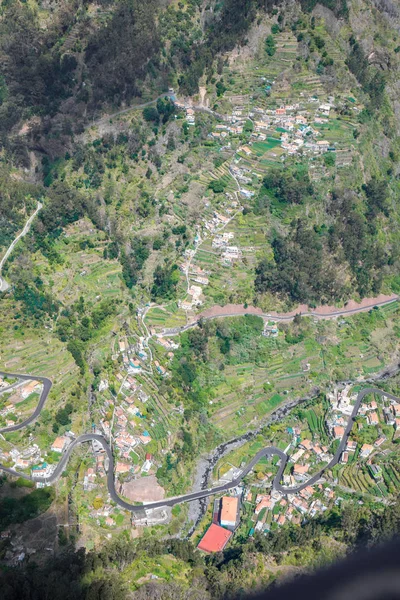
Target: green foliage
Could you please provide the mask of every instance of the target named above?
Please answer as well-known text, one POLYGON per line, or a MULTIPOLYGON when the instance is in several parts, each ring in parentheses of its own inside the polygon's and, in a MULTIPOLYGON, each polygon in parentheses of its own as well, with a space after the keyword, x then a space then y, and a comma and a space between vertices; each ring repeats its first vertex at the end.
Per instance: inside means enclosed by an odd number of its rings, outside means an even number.
POLYGON ((131 248, 131 252, 128 254, 121 251, 122 276, 128 288, 131 288, 136 285, 141 271, 150 253, 147 242, 140 238, 136 238, 132 241, 131 248))
POLYGON ((225 181, 221 179, 217 180, 213 180, 209 183, 208 187, 216 194, 219 193, 223 193, 226 188, 226 184, 227 185, 225 181))
POLYGON ((154 107, 147 107, 143 109, 143 116, 146 121, 150 122, 154 122, 158 123, 159 121, 159 114, 156 108, 154 107))
POLYGON ((135 95, 139 93, 139 82, 151 68, 149 63, 157 54, 159 47, 159 35, 156 23, 156 17, 158 6, 157 0, 150 0, 144 4, 137 0, 121 0, 111 14, 111 19, 107 19, 103 26, 95 30, 89 38, 85 53, 85 59, 88 77, 91 83, 93 92, 93 101, 98 105, 105 100, 112 99, 118 104, 124 100, 128 101, 135 95))
POLYGON ((325 153, 323 157, 324 161, 326 167, 332 167, 335 165, 336 161, 336 156, 334 152, 327 152, 329 153, 325 153))
POLYGON ((265 258, 261 259, 256 268, 255 288, 258 293, 269 291, 286 294, 295 302, 308 302, 319 301, 322 297, 331 300, 335 292, 332 288, 332 276, 322 265, 323 248, 319 237, 314 230, 310 229, 302 222, 298 221, 293 227, 288 236, 284 237, 277 235, 272 243, 274 263, 265 258))
POLYGON ((72 355, 77 365, 80 367, 81 373, 84 373, 85 367, 85 362, 84 355, 85 347, 83 342, 79 340, 72 340, 68 342, 67 347, 68 350, 72 355))
POLYGON ((313 187, 310 181, 307 171, 301 170, 281 170, 277 168, 270 170, 264 179, 263 184, 270 194, 274 195, 279 201, 284 202, 297 204, 301 203, 308 197, 313 194, 313 187))
POLYGON ((274 55, 276 51, 276 47, 275 40, 272 34, 266 37, 265 45, 265 49, 268 56, 272 56, 274 55))
POLYGON ((383 213, 387 218, 389 215, 389 209, 387 197, 388 193, 388 189, 387 182, 383 180, 379 180, 373 176, 367 184, 363 186, 366 195, 369 212, 368 211, 368 216, 372 218, 376 217, 379 213, 383 213))
POLYGON ((368 60, 363 51, 359 43, 353 38, 350 41, 352 45, 349 57, 346 61, 349 70, 353 73, 365 92, 370 96, 370 108, 374 110, 379 109, 382 105, 385 87, 385 78, 382 72, 372 69, 369 65, 368 60))
POLYGON ((153 276, 154 282, 151 290, 152 300, 163 299, 174 299, 175 297, 176 287, 179 280, 179 269, 176 264, 170 265, 167 264, 163 267, 159 265, 156 268, 153 276))
POLYGON ((4 497, 0 499, 0 530, 2 531, 12 524, 20 523, 33 518, 46 511, 50 506, 54 498, 54 492, 53 488, 37 489, 19 499, 16 503, 14 498, 4 497))

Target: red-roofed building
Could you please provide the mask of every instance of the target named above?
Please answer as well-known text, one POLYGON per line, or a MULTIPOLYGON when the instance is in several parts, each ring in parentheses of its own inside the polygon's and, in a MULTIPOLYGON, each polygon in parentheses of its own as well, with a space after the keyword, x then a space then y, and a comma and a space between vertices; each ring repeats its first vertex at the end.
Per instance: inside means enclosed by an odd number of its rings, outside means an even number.
POLYGON ((337 439, 339 439, 343 437, 345 431, 343 427, 339 426, 335 426, 333 429, 334 438, 337 439))
POLYGON ((219 552, 223 550, 228 542, 233 533, 213 523, 209 528, 203 537, 198 545, 198 548, 203 551, 209 553, 219 552))

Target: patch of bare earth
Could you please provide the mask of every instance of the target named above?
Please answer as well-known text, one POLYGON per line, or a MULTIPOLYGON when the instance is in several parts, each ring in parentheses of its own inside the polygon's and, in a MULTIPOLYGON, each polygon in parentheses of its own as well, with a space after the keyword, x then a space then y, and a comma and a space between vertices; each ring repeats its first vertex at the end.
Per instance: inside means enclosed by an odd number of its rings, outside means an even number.
POLYGON ((141 502, 149 502, 162 500, 165 496, 165 492, 164 487, 160 486, 155 476, 148 476, 146 477, 142 477, 138 479, 123 483, 121 486, 120 491, 123 495, 125 497, 132 501, 141 502))

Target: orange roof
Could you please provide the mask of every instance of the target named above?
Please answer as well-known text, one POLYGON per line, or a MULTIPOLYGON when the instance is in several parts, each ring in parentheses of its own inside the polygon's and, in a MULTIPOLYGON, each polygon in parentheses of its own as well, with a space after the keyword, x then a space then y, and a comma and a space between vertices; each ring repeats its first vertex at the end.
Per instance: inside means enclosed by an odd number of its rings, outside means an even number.
POLYGON ((305 439, 301 441, 300 445, 309 450, 311 449, 313 445, 311 441, 307 439, 305 439))
POLYGON ((35 388, 35 387, 39 385, 39 381, 35 380, 33 380, 26 384, 22 387, 22 391, 26 392, 27 393, 32 393, 35 388))
POLYGON ((344 428, 340 426, 335 426, 334 429, 334 434, 336 438, 341 437, 344 435, 344 428))
POLYGON ((264 507, 265 508, 272 508, 272 504, 271 500, 269 496, 263 498, 257 505, 255 509, 255 514, 258 515, 264 507))
POLYGON ((231 532, 215 524, 211 524, 211 525, 203 537, 198 545, 199 549, 209 553, 222 551, 224 549, 232 534, 231 532))
POLYGON ((277 522, 279 523, 277 524, 283 525, 285 522, 286 521, 286 517, 285 516, 281 514, 278 518, 277 522))
POLYGON ((117 462, 116 467, 116 473, 125 473, 129 471, 130 469, 130 465, 125 463, 119 462, 117 462))
POLYGON ((52 445, 52 448, 63 450, 68 438, 64 437, 65 436, 60 436, 55 439, 52 445))
POLYGON ((310 465, 301 465, 297 464, 295 465, 294 466, 294 473, 297 474, 304 474, 308 472, 309 466, 310 465))
POLYGON ((379 422, 378 416, 376 412, 372 412, 371 414, 370 412, 370 422, 376 424, 380 423, 379 422))
POLYGON ((238 501, 238 497, 222 497, 221 516, 221 522, 225 521, 232 522, 236 522, 237 517, 238 501))

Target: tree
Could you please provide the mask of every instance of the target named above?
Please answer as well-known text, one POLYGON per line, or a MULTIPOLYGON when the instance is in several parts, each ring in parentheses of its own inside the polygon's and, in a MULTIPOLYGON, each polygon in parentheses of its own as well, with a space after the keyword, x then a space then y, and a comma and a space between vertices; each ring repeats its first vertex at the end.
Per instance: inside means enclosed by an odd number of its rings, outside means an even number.
POLYGON ((208 187, 215 193, 223 193, 226 188, 227 183, 223 180, 219 179, 220 180, 213 180, 209 183, 208 187))
POLYGON ((266 53, 270 56, 274 55, 276 51, 276 47, 275 40, 272 34, 266 37, 265 46, 266 53))
POLYGON ((158 123, 159 121, 159 114, 156 108, 152 107, 147 107, 143 109, 143 116, 146 121, 158 123))

